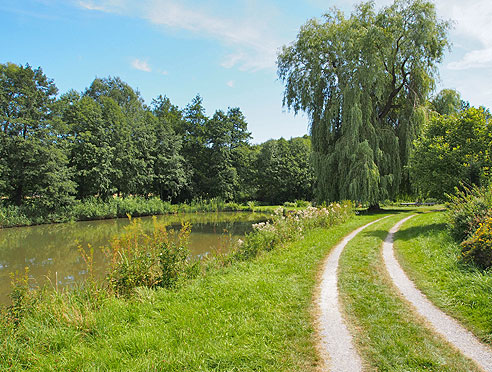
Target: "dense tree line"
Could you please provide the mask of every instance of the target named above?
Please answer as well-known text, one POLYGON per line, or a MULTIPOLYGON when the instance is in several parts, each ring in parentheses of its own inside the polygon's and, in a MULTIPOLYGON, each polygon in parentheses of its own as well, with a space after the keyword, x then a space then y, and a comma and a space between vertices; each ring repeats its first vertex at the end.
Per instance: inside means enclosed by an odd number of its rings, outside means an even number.
POLYGON ((95 197, 107 199, 115 195, 158 196, 162 199, 175 202, 218 197, 226 201, 239 201, 256 200, 269 203, 278 203, 298 199, 310 199, 312 195, 313 177, 310 164, 310 141, 308 137, 285 140, 272 140, 260 145, 252 145, 245 117, 239 108, 230 108, 226 111, 218 110, 210 117, 206 115, 202 99, 198 94, 183 110, 176 106, 165 96, 158 96, 147 106, 138 92, 117 77, 96 78, 84 92, 70 91, 59 96, 54 82, 45 76, 42 69, 8 63, 0 65, 0 195, 6 204, 19 205, 32 205, 46 213, 54 213, 58 208, 69 205, 76 199, 95 197))

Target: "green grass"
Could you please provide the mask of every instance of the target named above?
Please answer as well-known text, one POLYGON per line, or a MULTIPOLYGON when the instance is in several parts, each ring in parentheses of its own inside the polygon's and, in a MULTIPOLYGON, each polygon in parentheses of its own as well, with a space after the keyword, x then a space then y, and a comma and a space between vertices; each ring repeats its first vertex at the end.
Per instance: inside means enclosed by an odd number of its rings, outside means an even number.
POLYGON ((60 306, 51 306, 56 297, 27 317, 16 331, 3 334, 0 346, 0 369, 44 371, 102 371, 106 370, 141 371, 315 371, 319 363, 316 351, 312 318, 313 306, 312 301, 319 264, 340 238, 359 226, 377 218, 377 214, 356 217, 341 225, 328 229, 311 231, 301 240, 263 254, 251 261, 237 263, 225 268, 216 269, 174 291, 141 289, 131 301, 106 296, 94 311, 74 294, 74 301, 63 301, 60 306))
POLYGON ((445 213, 433 213, 418 216, 406 222, 396 236, 395 247, 399 261, 409 276, 424 293, 440 308, 459 320, 485 342, 492 343, 492 270, 484 271, 469 265, 464 264, 460 259, 461 254, 459 245, 451 238, 447 229, 445 213))
POLYGON ((362 232, 347 245, 340 259, 339 276, 339 285, 342 301, 355 341, 368 370, 395 371, 478 371, 477 367, 428 330, 423 322, 398 295, 385 269, 381 253, 382 243, 391 227, 399 220, 410 213, 402 213, 386 219, 368 228, 362 232))

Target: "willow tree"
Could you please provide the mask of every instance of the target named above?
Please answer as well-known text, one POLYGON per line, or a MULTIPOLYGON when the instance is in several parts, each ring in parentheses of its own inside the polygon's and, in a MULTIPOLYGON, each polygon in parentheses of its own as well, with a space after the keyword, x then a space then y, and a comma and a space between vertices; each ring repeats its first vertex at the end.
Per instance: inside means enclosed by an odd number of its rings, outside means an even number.
POLYGON ((351 199, 375 205, 381 200, 394 197, 408 181, 404 168, 408 160, 410 147, 420 125, 425 119, 425 112, 422 107, 434 86, 434 78, 437 73, 436 65, 441 59, 448 44, 446 35, 450 23, 438 20, 433 3, 418 0, 399 1, 376 12, 373 2, 361 3, 347 19, 338 9, 332 9, 322 20, 312 19, 302 26, 295 42, 283 48, 278 57, 278 75, 285 85, 284 104, 295 112, 305 111, 310 118, 314 166, 317 179, 316 195, 319 200, 351 199))

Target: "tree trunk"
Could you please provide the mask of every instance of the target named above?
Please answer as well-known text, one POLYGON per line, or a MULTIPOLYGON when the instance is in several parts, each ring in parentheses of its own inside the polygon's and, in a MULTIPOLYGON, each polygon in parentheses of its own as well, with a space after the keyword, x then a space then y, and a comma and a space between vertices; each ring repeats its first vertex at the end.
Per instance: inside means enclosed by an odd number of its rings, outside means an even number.
POLYGON ((382 210, 379 205, 378 203, 374 204, 373 204, 368 207, 367 211, 370 212, 380 212, 382 210))

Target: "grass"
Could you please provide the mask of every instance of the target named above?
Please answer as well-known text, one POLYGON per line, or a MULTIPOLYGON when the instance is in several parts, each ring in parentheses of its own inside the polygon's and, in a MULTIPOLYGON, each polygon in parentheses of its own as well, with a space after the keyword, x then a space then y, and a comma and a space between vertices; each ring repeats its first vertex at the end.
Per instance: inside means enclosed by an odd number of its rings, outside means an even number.
POLYGON ((402 213, 386 219, 364 230, 347 245, 340 259, 339 274, 339 286, 343 305, 354 339, 368 370, 391 371, 478 371, 477 367, 429 330, 422 319, 411 310, 407 303, 402 300, 393 286, 384 266, 381 253, 382 243, 391 227, 399 220, 410 213, 402 213))
POLYGON ((160 289, 154 290, 139 288, 136 295, 130 300, 112 297, 101 297, 99 305, 92 308, 75 291, 69 301, 56 299, 62 294, 52 293, 53 297, 26 318, 14 332, 2 334, 0 348, 0 369, 16 371, 25 370, 62 371, 100 371, 104 370, 145 371, 315 371, 319 363, 312 326, 313 297, 319 265, 331 248, 346 234, 359 226, 377 218, 377 214, 353 218, 343 224, 327 229, 317 229, 307 233, 303 239, 262 254, 254 260, 236 263, 224 268, 217 268, 175 290, 160 289), (58 301, 60 306, 52 306, 58 301))
POLYGON ((433 303, 452 316, 458 319, 483 341, 492 344, 492 270, 484 271, 462 262, 460 246, 451 238, 446 225, 446 213, 433 213, 418 216, 406 222, 396 236, 395 247, 399 261, 411 279, 415 282, 417 287, 425 293, 433 303))

